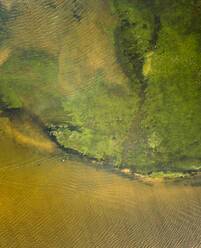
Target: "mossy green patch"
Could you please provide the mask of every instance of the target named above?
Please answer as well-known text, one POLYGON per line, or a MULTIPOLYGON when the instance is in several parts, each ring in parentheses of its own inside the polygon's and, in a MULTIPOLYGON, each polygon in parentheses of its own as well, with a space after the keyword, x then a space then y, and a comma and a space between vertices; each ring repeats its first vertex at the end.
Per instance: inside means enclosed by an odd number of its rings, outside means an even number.
POLYGON ((116 29, 116 36, 117 56, 119 57, 120 61, 125 73, 130 77, 132 84, 137 84, 139 80, 142 83, 143 78, 142 69, 144 63, 145 55, 151 48, 151 41, 153 36, 154 30, 154 16, 150 9, 145 6, 142 2, 136 4, 128 0, 123 1, 114 1, 114 5, 116 8, 116 12, 115 12, 119 19, 119 23, 116 29))
POLYGON ((150 177, 155 178, 163 178, 172 179, 181 178, 188 177, 191 175, 187 173, 175 172, 171 172, 169 171, 165 173, 163 172, 154 172, 150 174, 150 177))
POLYGON ((143 67, 143 73, 144 77, 147 77, 148 75, 151 71, 151 65, 153 53, 153 51, 150 52, 145 55, 145 61, 143 67))
MULTIPOLYGON (((157 44, 157 48, 152 58, 152 69, 148 77, 148 85, 146 89, 146 99, 143 108, 145 112, 145 117, 142 123, 143 128, 146 130, 149 137, 154 133, 160 138, 160 144, 155 147, 154 151, 161 163, 168 164, 172 167, 187 168, 195 167, 195 164, 199 165, 201 160, 201 155, 200 151, 201 147, 201 119, 199 114, 201 110, 201 97, 200 90, 201 74, 198 73, 201 62, 201 54, 200 45, 201 36, 199 29, 195 30, 194 23, 196 12, 195 8, 187 5, 187 0, 185 4, 177 2, 177 9, 176 13, 171 11, 172 6, 164 10, 161 15, 161 21, 162 27, 159 33, 157 44), (180 16, 186 9, 188 18, 188 24, 187 27, 180 16)), ((198 20, 198 12, 197 14, 197 22, 198 20)))
POLYGON ((68 127, 64 128, 62 127, 53 133, 64 147, 76 150, 83 154, 100 159, 112 159, 114 164, 122 164, 122 152, 125 140, 128 136, 129 131, 131 126, 134 114, 137 110, 137 99, 132 95, 128 95, 126 91, 122 86, 107 84, 103 73, 100 72, 95 83, 92 87, 80 90, 68 101, 63 102, 64 110, 69 113, 68 115, 69 123, 73 126, 79 127, 79 130, 69 131, 68 127))
POLYGON ((200 134, 201 134, 200 101, 201 97, 200 92, 201 73, 199 73, 201 53, 200 46, 201 37, 199 27, 201 20, 194 1, 178 1, 174 2, 168 1, 132 1, 126 0, 124 1, 114 1, 116 13, 119 17, 119 27, 117 30, 116 40, 120 54, 121 62, 125 72, 129 77, 134 91, 139 88, 137 85, 142 85, 141 90, 137 91, 140 98, 141 98, 139 111, 134 119, 132 131, 136 134, 131 135, 126 154, 124 155, 125 164, 135 168, 139 172, 143 172, 147 173, 157 169, 160 170, 177 168, 181 170, 185 170, 200 167, 201 159, 200 147, 201 143, 200 134), (131 137, 135 137, 132 141, 131 137))
MULTIPOLYGON (((64 100, 63 105, 68 114, 66 120, 70 125, 79 127, 79 130, 70 130, 68 124, 64 129, 61 125, 54 133, 59 143, 68 148, 74 149, 85 155, 110 161, 115 165, 131 167, 139 173, 150 173, 156 171, 172 171, 176 169, 180 171, 199 169, 201 161, 201 144, 200 93, 200 69, 201 59, 199 46, 201 38, 197 22, 200 23, 199 15, 192 0, 188 6, 188 1, 147 1, 138 0, 138 1, 121 0, 117 1, 109 1, 113 12, 117 16, 119 21, 114 33, 110 30, 106 30, 110 35, 114 34, 117 56, 125 74, 129 77, 129 92, 124 90, 124 86, 109 85, 101 71, 93 87, 80 90, 68 101, 64 100), (185 15, 185 23, 181 17, 185 15)), ((181 175, 177 173, 169 174, 168 178, 181 175)))

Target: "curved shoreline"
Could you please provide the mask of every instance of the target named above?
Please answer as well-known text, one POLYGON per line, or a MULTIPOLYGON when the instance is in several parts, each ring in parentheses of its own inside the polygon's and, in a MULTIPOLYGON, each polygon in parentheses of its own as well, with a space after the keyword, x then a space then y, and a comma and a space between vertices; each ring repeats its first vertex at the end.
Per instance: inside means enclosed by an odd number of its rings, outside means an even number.
POLYGON ((165 171, 167 172, 161 171, 155 172, 153 171, 147 174, 138 172, 135 171, 135 168, 121 167, 116 167, 112 164, 106 161, 99 161, 95 158, 91 158, 78 152, 74 150, 65 148, 60 145, 53 136, 50 136, 50 137, 64 153, 63 163, 67 159, 71 160, 85 163, 87 165, 101 170, 102 169, 112 173, 114 173, 132 180, 137 180, 144 183, 164 183, 185 182, 188 184, 193 184, 196 182, 191 182, 191 180, 196 181, 198 180, 197 186, 201 186, 201 169, 196 170, 180 171, 165 171))
MULTIPOLYGON (((38 124, 41 128, 40 130, 45 134, 46 138, 48 138, 55 144, 54 148, 58 148, 63 151, 63 158, 60 160, 63 161, 67 160, 67 159, 85 163, 85 164, 93 167, 99 169, 103 169, 130 179, 133 180, 137 180, 148 183, 163 182, 173 182, 178 180, 183 181, 195 179, 200 177, 200 186, 201 184, 201 167, 196 170, 172 170, 168 169, 163 171, 149 171, 148 173, 144 173, 137 171, 135 167, 131 168, 124 166, 116 167, 111 161, 103 160, 99 160, 95 158, 84 155, 73 149, 65 148, 57 141, 55 136, 51 135, 48 128, 47 128, 36 120, 35 119, 37 126, 38 124)), ((35 140, 34 139, 33 133, 29 131, 24 133, 17 129, 11 130, 11 124, 12 123, 8 122, 10 113, 11 114, 9 110, 7 114, 2 110, 1 117, 5 117, 7 124, 5 130, 9 135, 14 135, 15 138, 19 140, 21 144, 31 145, 38 148, 52 151, 53 145, 45 143, 45 136, 43 141, 35 140)), ((33 128, 33 125, 28 125, 28 120, 26 120, 27 128, 33 128)), ((18 125, 21 118, 19 116, 18 125)), ((24 113, 27 115, 27 112, 24 113)))

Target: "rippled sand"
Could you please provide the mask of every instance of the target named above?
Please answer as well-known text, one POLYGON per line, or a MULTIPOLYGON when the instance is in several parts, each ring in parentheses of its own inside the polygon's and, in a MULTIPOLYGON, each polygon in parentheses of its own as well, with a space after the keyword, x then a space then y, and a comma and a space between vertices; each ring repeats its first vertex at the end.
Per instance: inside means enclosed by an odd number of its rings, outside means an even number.
MULTIPOLYGON (((155 184, 151 186, 124 178, 106 171, 91 167, 84 164, 67 160, 63 161, 64 155, 46 135, 44 135, 41 128, 25 120, 22 125, 15 121, 0 117, 0 247, 6 248, 130 248, 201 248, 201 187, 185 186, 181 184, 155 184)), ((68 94, 78 88, 94 83, 98 72, 103 70, 108 81, 119 83, 124 76, 116 60, 114 48, 109 36, 103 29, 104 25, 111 27, 116 21, 109 11, 105 1, 79 1, 77 15, 83 16, 81 21, 76 20, 70 10, 73 1, 64 0, 52 1, 52 5, 48 7, 45 0, 37 1, 7 1, 1 0, 9 10, 17 2, 16 13, 21 13, 9 21, 9 29, 12 35, 10 39, 1 51, 1 62, 5 62, 12 50, 20 48, 28 48, 43 49, 58 57, 59 65, 59 80, 62 91, 68 94)))
POLYGON ((55 1, 45 0, 37 1, 33 0, 25 1, 13 1, 8 2, 13 9, 12 14, 8 22, 8 30, 10 34, 10 38, 5 42, 8 49, 30 49, 43 50, 58 57, 59 69, 59 80, 61 91, 64 95, 71 95, 77 89, 95 84, 101 72, 103 73, 108 83, 122 84, 123 81, 127 79, 123 73, 115 55, 115 49, 111 32, 117 21, 109 9, 109 6, 106 0, 99 1, 89 0, 75 1, 71 0, 55 1))
MULTIPOLYGON (((146 247, 153 248, 179 247, 186 248, 201 248, 201 187, 185 186, 181 184, 155 184, 151 186, 124 178, 106 171, 88 166, 84 164, 67 160, 63 161, 64 155, 60 150, 48 152, 40 147, 38 149, 29 142, 34 137, 29 137, 28 144, 23 143, 14 136, 5 132, 1 124, 0 136, 0 247, 11 248, 23 248, 32 247, 42 248, 46 247, 53 248, 62 248, 66 247, 79 248, 93 248, 97 247, 112 248, 142 248, 146 247)), ((51 140, 46 140, 50 145, 51 140)), ((37 137, 34 142, 38 142, 37 137)), ((24 135, 28 135, 27 131, 24 135)))

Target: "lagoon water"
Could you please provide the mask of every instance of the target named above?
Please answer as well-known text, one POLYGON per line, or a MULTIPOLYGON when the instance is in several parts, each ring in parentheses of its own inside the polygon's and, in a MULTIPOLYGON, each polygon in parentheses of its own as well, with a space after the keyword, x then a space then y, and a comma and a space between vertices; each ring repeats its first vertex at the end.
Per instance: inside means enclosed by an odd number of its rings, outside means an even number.
MULTIPOLYGON (((0 111, 0 248, 178 248, 201 248, 201 188, 198 183, 185 185, 185 182, 175 183, 145 183, 130 179, 111 172, 67 159, 63 159, 67 156, 45 134, 40 126, 28 117, 11 118, 11 114, 7 117, 0 111)), ((42 1, 8 1, 1 0, 2 5, 9 10, 14 9, 13 16, 8 22, 10 38, 0 46, 0 66, 4 63, 14 51, 24 48, 41 49, 59 58, 59 80, 62 91, 66 95, 78 88, 83 87, 88 71, 92 74, 88 83, 92 83, 98 69, 103 68, 107 78, 121 81, 123 76, 120 71, 106 34, 102 33, 103 25, 113 25, 115 19, 109 13, 104 1, 70 1, 66 0, 42 1), (84 18, 81 23, 79 18, 84 18), (52 3, 47 5, 47 1, 52 3)), ((38 109, 30 97, 23 100, 28 110, 42 118, 44 122, 53 118, 56 111, 51 107, 51 113, 45 104, 38 109), (44 112, 50 114, 44 117, 44 112)))

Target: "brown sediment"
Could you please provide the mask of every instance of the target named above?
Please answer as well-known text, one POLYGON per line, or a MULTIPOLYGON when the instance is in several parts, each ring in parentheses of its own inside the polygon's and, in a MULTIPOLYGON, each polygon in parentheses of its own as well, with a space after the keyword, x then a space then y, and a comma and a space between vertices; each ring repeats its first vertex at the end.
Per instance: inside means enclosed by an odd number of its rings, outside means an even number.
POLYGON ((5 8, 6 7, 7 10, 10 10, 12 6, 13 0, 0 0, 0 4, 1 2, 5 8))
POLYGON ((50 140, 48 136, 44 134, 40 127, 35 126, 27 121, 23 123, 19 124, 12 120, 12 122, 9 118, 5 117, 1 117, 0 119, 1 131, 7 136, 8 136, 16 141, 15 142, 21 145, 30 146, 34 147, 38 150, 45 152, 50 152, 52 153, 57 151, 58 149, 56 144, 51 140, 50 140))
POLYGON ((4 65, 3 64, 8 58, 11 52, 11 48, 7 47, 0 47, 0 66, 4 65))
POLYGON ((62 92, 67 95, 72 94, 76 90, 87 86, 94 85, 97 79, 103 75, 108 83, 122 84, 126 79, 126 77, 122 71, 116 57, 114 44, 112 40, 113 34, 109 34, 104 31, 104 28, 112 29, 116 24, 117 20, 114 16, 112 16, 108 6, 103 1, 97 2, 91 1, 87 1, 87 9, 84 8, 84 16, 80 22, 73 22, 65 39, 63 39, 63 44, 60 51, 59 60, 59 81, 62 88, 62 92), (100 12, 99 9, 103 9, 105 10, 100 12), (92 8, 95 11, 91 11, 92 8))
POLYGON ((29 1, 25 2, 19 2, 16 8, 16 13, 21 13, 18 15, 16 15, 14 21, 11 20, 9 23, 9 29, 12 35, 12 40, 10 40, 11 47, 16 48, 28 49, 32 48, 33 49, 44 50, 52 54, 57 55, 59 51, 60 41, 63 37, 64 29, 66 25, 65 20, 61 14, 59 10, 48 8, 44 8, 44 4, 42 0, 40 4, 35 1, 29 1))

